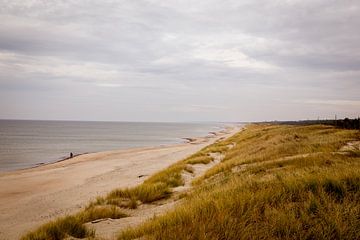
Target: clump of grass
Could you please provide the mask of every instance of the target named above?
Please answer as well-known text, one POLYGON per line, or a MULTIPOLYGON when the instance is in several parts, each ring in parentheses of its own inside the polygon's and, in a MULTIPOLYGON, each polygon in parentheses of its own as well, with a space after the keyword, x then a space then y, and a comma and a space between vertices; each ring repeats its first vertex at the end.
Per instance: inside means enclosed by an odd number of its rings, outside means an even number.
POLYGON ((164 183, 156 183, 154 184, 144 184, 140 185, 137 187, 124 189, 120 189, 112 191, 107 197, 107 199, 111 200, 112 199, 128 199, 139 200, 143 203, 149 203, 168 197, 171 192, 169 186, 164 183))
POLYGON ((180 186, 184 184, 183 180, 181 176, 181 173, 185 168, 186 167, 184 163, 180 162, 181 163, 177 163, 162 171, 161 171, 144 181, 144 184, 155 184, 162 183, 169 187, 169 188, 174 187, 180 186))
POLYGON ((94 237, 95 231, 86 227, 85 227, 84 223, 90 222, 94 220, 106 218, 119 219, 119 218, 128 217, 120 209, 114 206, 91 206, 80 212, 74 215, 70 216, 63 217, 45 224, 38 229, 34 231, 27 234, 20 239, 25 240, 58 240, 63 239, 70 236, 77 238, 94 237))
MULTIPOLYGON (((139 204, 137 199, 133 197, 129 197, 131 198, 108 198, 105 203, 105 204, 115 206, 119 206, 117 207, 124 208, 135 209, 138 207, 138 203, 139 204)), ((95 204, 97 205, 101 205, 101 203, 99 204, 95 204)))
POLYGON ((107 195, 104 202, 99 202, 99 204, 105 204, 103 203, 111 204, 123 207, 136 208, 139 200, 142 203, 149 203, 163 199, 168 198, 171 194, 171 188, 179 186, 184 184, 184 180, 182 179, 181 172, 186 169, 186 164, 176 164, 156 174, 145 180, 143 184, 135 187, 122 189, 118 189, 114 190, 107 195))
POLYGON ((46 224, 41 227, 36 231, 30 233, 21 238, 21 240, 47 240, 51 239, 54 240, 62 239, 68 236, 79 238, 92 237, 94 236, 94 231, 87 229, 76 217, 72 216, 61 218, 55 221, 52 221, 46 224))
POLYGON ((187 164, 192 164, 190 165, 199 164, 207 164, 211 162, 212 160, 213 162, 213 158, 207 155, 203 156, 199 156, 191 158, 187 160, 186 161, 187 164))
POLYGON ((232 145, 232 143, 228 141, 222 141, 216 144, 212 145, 210 145, 207 149, 206 147, 207 152, 212 152, 225 153, 228 149, 229 151, 229 145, 232 145))
POLYGON ((78 219, 79 223, 85 223, 93 221, 99 219, 107 218, 116 219, 127 217, 128 215, 122 212, 118 207, 112 206, 93 206, 95 207, 88 208, 84 211, 81 212, 74 216, 78 219))

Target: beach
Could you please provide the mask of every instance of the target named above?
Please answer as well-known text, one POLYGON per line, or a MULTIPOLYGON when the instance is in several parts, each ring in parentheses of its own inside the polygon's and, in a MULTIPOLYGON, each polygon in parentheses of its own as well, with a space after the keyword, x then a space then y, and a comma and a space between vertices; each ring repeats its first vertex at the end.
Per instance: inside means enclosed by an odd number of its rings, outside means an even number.
POLYGON ((237 132, 240 127, 227 127, 226 129, 202 138, 189 139, 186 143, 155 147, 138 148, 94 153, 81 155, 70 159, 29 169, 21 170, 0 174, 0 239, 17 239, 25 233, 38 227, 42 224, 68 214, 72 214, 82 209, 89 201, 94 200, 97 196, 104 195, 114 189, 134 186, 143 182, 147 177, 192 154, 220 139, 226 138, 237 132))

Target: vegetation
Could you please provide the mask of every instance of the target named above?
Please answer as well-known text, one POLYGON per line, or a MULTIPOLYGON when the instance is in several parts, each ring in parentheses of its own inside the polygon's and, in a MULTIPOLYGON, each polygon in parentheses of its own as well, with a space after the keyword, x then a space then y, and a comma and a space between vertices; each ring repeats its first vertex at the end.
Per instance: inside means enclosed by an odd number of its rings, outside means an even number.
POLYGON ((54 240, 63 239, 69 236, 79 238, 90 237, 94 237, 95 232, 92 230, 87 228, 82 224, 95 220, 105 218, 109 218, 116 219, 128 216, 123 213, 120 209, 112 206, 108 206, 100 207, 96 207, 90 207, 72 216, 67 216, 48 223, 42 226, 34 232, 31 232, 20 239, 25 240, 54 240))
POLYGON ((115 189, 106 196, 99 197, 88 205, 82 212, 53 221, 26 235, 21 239, 63 239, 69 236, 79 238, 94 237, 94 231, 85 227, 84 223, 103 218, 117 218, 126 217, 121 208, 137 208, 139 204, 150 203, 168 198, 172 195, 172 188, 183 185, 184 181, 181 175, 185 172, 194 173, 193 164, 207 164, 214 160, 214 153, 223 155, 222 161, 210 169, 202 176, 193 181, 193 191, 183 194, 183 203, 172 211, 160 217, 155 217, 141 226, 121 232, 118 240, 139 238, 150 239, 302 239, 360 239, 360 152, 357 145, 360 139, 360 131, 340 129, 327 125, 293 125, 253 124, 229 139, 216 142, 187 158, 178 162, 150 177, 139 186, 123 189, 115 189))
POLYGON ((343 118, 345 119, 331 120, 312 120, 294 121, 276 122, 277 124, 300 125, 312 125, 317 124, 330 125, 334 126, 338 128, 349 129, 356 129, 360 130, 360 118, 348 119, 350 118, 343 118))
POLYGON ((125 208, 136 208, 138 204, 149 203, 170 197, 172 193, 172 188, 184 185, 184 181, 181 174, 185 171, 191 173, 194 171, 191 165, 198 164, 207 164, 214 160, 210 155, 210 153, 223 151, 228 142, 226 140, 213 145, 207 147, 185 159, 176 163, 145 180, 143 184, 135 187, 123 189, 117 189, 112 191, 105 198, 99 197, 95 202, 91 202, 89 206, 104 205, 113 205, 125 208))
POLYGON ((336 120, 334 124, 338 127, 348 129, 359 129, 360 131, 360 118, 356 119, 352 119, 346 118, 342 120, 336 120))
POLYGON ((118 239, 135 239, 143 236, 147 239, 360 239, 360 156, 358 147, 346 148, 347 143, 360 140, 360 131, 340 129, 323 125, 298 126, 282 125, 251 125, 245 130, 227 140, 204 149, 200 155, 219 148, 225 157, 221 163, 212 168, 203 176, 194 182, 194 191, 186 197, 184 203, 173 211, 159 217, 154 218, 139 227, 122 232, 118 239), (233 148, 222 148, 231 143, 233 148))

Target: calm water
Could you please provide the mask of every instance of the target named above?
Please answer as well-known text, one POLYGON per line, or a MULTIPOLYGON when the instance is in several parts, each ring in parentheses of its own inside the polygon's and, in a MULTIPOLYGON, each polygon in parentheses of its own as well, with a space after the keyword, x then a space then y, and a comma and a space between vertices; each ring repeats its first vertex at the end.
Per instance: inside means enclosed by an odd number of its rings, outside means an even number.
POLYGON ((213 123, 143 123, 121 122, 82 122, 60 121, 33 121, 11 120, 0 120, 0 172, 31 167, 41 163, 46 163, 60 160, 68 156, 71 151, 75 154, 127 148, 133 147, 154 146, 183 142, 182 138, 187 137, 205 136, 210 131, 217 131, 224 125, 213 123))

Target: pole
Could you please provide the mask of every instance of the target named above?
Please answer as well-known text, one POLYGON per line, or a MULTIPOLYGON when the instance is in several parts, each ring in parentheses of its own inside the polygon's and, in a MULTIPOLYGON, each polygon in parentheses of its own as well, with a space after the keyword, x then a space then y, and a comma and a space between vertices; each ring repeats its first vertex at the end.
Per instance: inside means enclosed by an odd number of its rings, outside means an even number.
POLYGON ((337 115, 335 113, 335 125, 337 128, 337 115))

